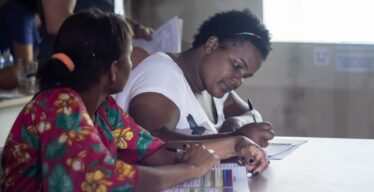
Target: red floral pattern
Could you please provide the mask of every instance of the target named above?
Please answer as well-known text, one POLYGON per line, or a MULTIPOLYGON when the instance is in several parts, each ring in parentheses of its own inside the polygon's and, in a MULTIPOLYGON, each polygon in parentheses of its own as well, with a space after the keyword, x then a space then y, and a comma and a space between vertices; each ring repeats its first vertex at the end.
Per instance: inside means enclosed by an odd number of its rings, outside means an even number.
POLYGON ((57 88, 39 94, 23 109, 16 120, 8 137, 3 151, 2 164, 4 175, 4 180, 2 187, 4 191, 24 191, 25 189, 35 191, 133 191, 137 176, 137 168, 134 164, 158 149, 164 143, 159 139, 151 136, 150 133, 139 127, 128 114, 123 112, 118 106, 112 97, 108 97, 95 113, 95 122, 90 118, 80 97, 76 92, 68 88, 57 88))

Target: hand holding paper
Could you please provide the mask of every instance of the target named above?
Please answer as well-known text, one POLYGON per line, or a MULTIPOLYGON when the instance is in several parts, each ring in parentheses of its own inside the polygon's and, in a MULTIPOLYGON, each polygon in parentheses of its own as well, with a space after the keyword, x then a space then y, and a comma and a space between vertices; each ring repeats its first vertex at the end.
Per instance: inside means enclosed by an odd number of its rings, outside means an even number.
POLYGON ((182 27, 182 20, 179 18, 175 16, 170 20, 166 23, 161 26, 152 33, 152 40, 148 41, 143 39, 134 39, 133 44, 133 46, 141 47, 145 49, 150 53, 153 53, 158 51, 174 53, 178 53, 181 52, 182 27))

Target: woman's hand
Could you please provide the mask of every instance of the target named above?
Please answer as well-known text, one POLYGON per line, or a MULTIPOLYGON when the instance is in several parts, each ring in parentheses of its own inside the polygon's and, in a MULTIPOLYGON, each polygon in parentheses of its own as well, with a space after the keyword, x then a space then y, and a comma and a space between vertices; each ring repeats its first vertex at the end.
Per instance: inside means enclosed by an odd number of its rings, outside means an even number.
POLYGON ((139 24, 138 25, 134 27, 134 32, 135 38, 139 38, 144 39, 148 41, 152 40, 152 35, 154 31, 152 28, 144 26, 145 25, 139 24))
POLYGON ((194 173, 196 173, 195 177, 200 177, 204 175, 214 166, 220 163, 220 158, 216 155, 214 150, 205 148, 205 145, 197 144, 192 144, 192 146, 188 146, 186 152, 182 155, 180 164, 181 163, 183 163, 188 165, 195 169, 194 173))
POLYGON ((222 124, 220 130, 219 128, 219 132, 223 133, 224 132, 230 132, 240 128, 241 127, 245 124, 245 121, 240 118, 235 116, 236 117, 231 117, 226 119, 222 124))
POLYGON ((268 165, 268 160, 266 152, 259 146, 255 143, 246 137, 242 136, 238 137, 237 138, 235 148, 236 153, 240 163, 246 166, 247 170, 255 174, 262 172, 268 165))
POLYGON ((242 135, 247 137, 262 147, 264 147, 268 146, 268 140, 274 139, 273 138, 275 134, 270 123, 266 122, 262 122, 260 123, 252 123, 245 125, 242 127, 236 130, 235 133, 238 135, 242 135))

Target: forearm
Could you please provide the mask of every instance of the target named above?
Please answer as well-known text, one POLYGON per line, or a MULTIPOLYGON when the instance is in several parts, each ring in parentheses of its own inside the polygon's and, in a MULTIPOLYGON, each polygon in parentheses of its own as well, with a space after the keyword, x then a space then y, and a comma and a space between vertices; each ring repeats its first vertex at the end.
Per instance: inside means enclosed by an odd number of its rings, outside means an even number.
POLYGON ((226 119, 219 130, 219 132, 228 132, 233 131, 240 128, 241 127, 250 123, 258 122, 262 122, 262 118, 260 113, 256 110, 253 110, 254 114, 252 116, 252 113, 248 111, 243 113, 240 115, 236 116, 232 116, 226 119))
POLYGON ((29 62, 33 61, 34 56, 33 53, 33 45, 31 44, 21 44, 15 41, 13 41, 12 44, 14 52, 14 56, 16 60, 16 61, 20 59, 23 61, 29 62))
POLYGON ((195 140, 187 140, 183 141, 183 140, 178 141, 170 142, 165 145, 165 147, 173 147, 181 149, 183 149, 183 144, 185 144, 192 145, 196 143, 205 145, 207 149, 211 149, 214 150, 221 160, 227 159, 236 156, 236 145, 240 140, 244 138, 243 136, 229 136, 231 137, 226 137, 215 139, 208 139, 202 140, 204 139, 193 141, 195 140))
MULTIPOLYGON (((230 118, 237 117, 242 119, 244 125, 245 124, 246 124, 254 122, 251 112, 250 113, 249 103, 244 101, 235 91, 231 91, 224 103, 224 112, 226 119, 230 118)), ((256 110, 254 109, 253 111, 255 116, 258 121, 262 120, 260 113, 256 110)), ((251 105, 253 108, 252 104, 251 105)))
POLYGON ((255 109, 253 109, 253 113, 252 113, 249 111, 247 111, 238 116, 234 116, 231 118, 240 118, 241 121, 243 125, 245 125, 251 123, 257 122, 261 122, 263 121, 262 118, 261 114, 255 109))
POLYGON ((209 139, 194 141, 188 140, 190 141, 181 141, 171 142, 167 144, 170 146, 175 145, 177 146, 183 144, 185 144, 192 145, 196 143, 205 145, 207 149, 211 149, 214 150, 215 154, 222 160, 237 156, 237 143, 246 138, 243 136, 229 136, 231 137, 226 137, 215 139, 209 139))
POLYGON ((208 140, 204 141, 204 146, 205 144, 208 149, 213 149, 222 161, 229 158, 238 156, 237 155, 237 152, 236 145, 240 139, 242 139, 243 136, 236 136, 234 137, 230 137, 218 139, 208 140))
POLYGON ((236 155, 236 144, 243 136, 236 136, 234 137, 227 137, 216 139, 211 139, 189 140, 178 140, 167 142, 164 146, 159 149, 153 154, 147 158, 143 159, 141 163, 144 165, 156 166, 174 164, 179 162, 180 158, 180 154, 168 150, 165 148, 185 149, 187 145, 191 146, 195 144, 203 144, 209 149, 213 149, 218 156, 222 160, 237 156, 236 155))
POLYGON ((178 164, 174 165, 170 165, 158 167, 148 167, 138 166, 138 176, 137 187, 134 189, 137 191, 161 191, 176 185, 184 181, 200 176, 200 171, 192 165, 182 164, 178 164))
POLYGON ((0 70, 0 89, 9 90, 16 88, 18 85, 18 81, 16 69, 14 66, 8 66, 0 70))
POLYGON ((165 141, 171 141, 190 140, 194 140, 192 141, 199 140, 204 140, 217 139, 224 138, 232 136, 236 136, 235 135, 234 133, 224 133, 205 135, 193 135, 183 134, 176 132, 172 130, 166 129, 161 129, 156 132, 152 133, 156 136, 160 138, 165 141))
POLYGON ((181 154, 169 150, 166 148, 180 149, 185 150, 187 145, 191 146, 195 144, 203 144, 207 143, 206 147, 207 146, 212 149, 218 151, 220 159, 222 159, 221 157, 227 158, 231 157, 232 147, 231 148, 233 140, 228 142, 227 139, 210 139, 212 140, 206 139, 208 140, 184 140, 172 141, 168 142, 151 155, 141 161, 141 165, 154 166, 159 166, 168 165, 172 164, 179 163, 181 159, 181 154))

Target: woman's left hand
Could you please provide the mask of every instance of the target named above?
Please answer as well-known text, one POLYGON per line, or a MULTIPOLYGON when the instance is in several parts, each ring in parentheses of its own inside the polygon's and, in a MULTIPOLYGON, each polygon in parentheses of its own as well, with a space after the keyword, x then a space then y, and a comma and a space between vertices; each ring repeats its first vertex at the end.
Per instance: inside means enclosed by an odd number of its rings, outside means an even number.
POLYGON ((238 136, 236 141, 235 150, 236 153, 240 162, 241 163, 246 166, 247 170, 255 174, 262 172, 263 170, 267 168, 269 162, 267 156, 266 152, 259 146, 251 140, 246 137, 242 136, 238 136))
POLYGON ((139 24, 138 25, 134 30, 135 36, 135 38, 139 38, 144 39, 148 41, 152 40, 152 35, 154 31, 152 28, 144 26, 145 25, 139 24))

